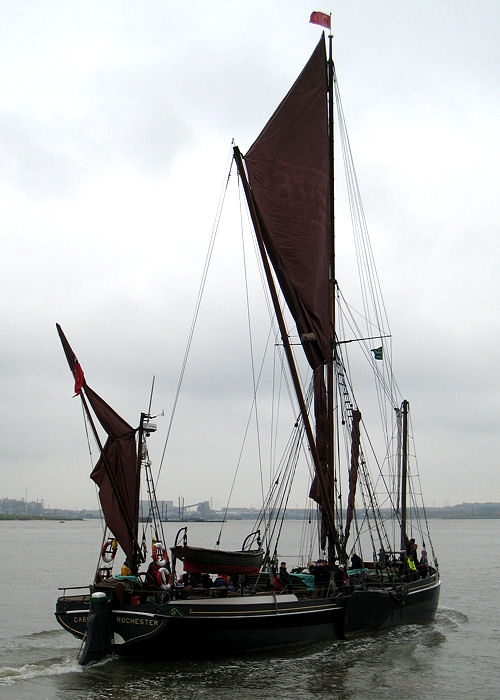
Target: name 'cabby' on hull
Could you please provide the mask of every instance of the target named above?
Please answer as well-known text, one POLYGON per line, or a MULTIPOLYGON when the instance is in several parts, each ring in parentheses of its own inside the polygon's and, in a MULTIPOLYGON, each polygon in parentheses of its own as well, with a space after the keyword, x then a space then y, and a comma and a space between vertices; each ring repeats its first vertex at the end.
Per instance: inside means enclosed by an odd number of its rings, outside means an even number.
MULTIPOLYGON (((331 52, 328 60, 323 36, 301 74, 245 156, 234 147, 234 162, 246 199, 277 330, 274 346, 294 390, 296 401, 289 424, 290 436, 254 527, 239 551, 219 549, 220 535, 214 549, 187 544, 187 528, 182 528, 168 551, 158 505, 146 440, 157 430, 150 412, 141 414, 139 426, 134 429, 88 386, 82 369, 59 324, 58 331, 82 403, 88 434, 94 436, 100 456, 90 477, 96 482, 106 527, 93 583, 79 590, 66 588, 57 600, 56 617, 61 626, 83 641, 79 661, 84 665, 110 654, 154 658, 235 655, 299 648, 326 641, 349 639, 403 625, 432 623, 438 605, 440 585, 438 566, 419 496, 418 472, 411 462, 408 402, 396 395, 387 345, 391 338, 372 267, 373 259, 364 227, 358 253, 368 255, 369 265, 358 264, 373 295, 364 296, 367 333, 349 321, 335 267, 334 243, 333 112, 335 105, 350 183, 356 183, 331 52), (291 572, 279 559, 279 536, 286 525, 285 512, 294 475, 303 462, 312 475, 309 495, 316 512, 308 518, 319 540, 297 556, 291 572), (362 417, 359 397, 355 397, 350 372, 356 364, 346 353, 357 346, 382 388, 376 395, 388 404, 379 413, 388 419, 381 457, 376 457, 362 417), (118 548, 126 559, 120 574, 112 572, 118 548), (146 484, 147 513, 141 500, 141 482, 146 484), (416 537, 423 547, 418 554, 416 537)), ((364 222, 356 186, 352 192, 353 222, 364 222)), ((311 20, 329 27, 329 16, 314 12, 311 20)))

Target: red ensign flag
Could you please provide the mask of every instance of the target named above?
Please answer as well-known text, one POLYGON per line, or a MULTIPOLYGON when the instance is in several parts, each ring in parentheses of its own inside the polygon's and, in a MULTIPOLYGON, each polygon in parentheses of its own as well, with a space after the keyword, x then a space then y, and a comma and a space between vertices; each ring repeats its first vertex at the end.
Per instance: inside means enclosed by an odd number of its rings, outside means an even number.
POLYGON ((74 397, 80 395, 82 387, 84 383, 84 373, 79 363, 75 358, 74 370, 75 384, 75 388, 74 386, 75 393, 74 397))
POLYGON ((310 17, 310 23, 314 23, 324 27, 331 30, 331 16, 323 12, 313 11, 310 17))

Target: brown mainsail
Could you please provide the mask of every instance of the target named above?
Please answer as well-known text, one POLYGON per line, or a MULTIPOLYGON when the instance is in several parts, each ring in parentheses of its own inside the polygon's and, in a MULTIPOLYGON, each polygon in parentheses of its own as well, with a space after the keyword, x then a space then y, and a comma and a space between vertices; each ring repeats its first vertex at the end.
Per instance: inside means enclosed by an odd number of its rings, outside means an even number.
POLYGON ((330 251, 329 228, 329 177, 326 56, 324 41, 322 37, 301 74, 245 156, 245 161, 267 251, 296 324, 309 362, 314 370, 327 362, 331 349, 331 333, 329 315, 329 273, 330 251))
MULTIPOLYGON (((316 432, 316 446, 319 462, 316 468, 322 471, 322 489, 316 475, 310 494, 320 504, 324 520, 331 501, 331 479, 328 465, 329 439, 326 393, 323 367, 331 360, 333 331, 330 316, 329 296, 330 286, 329 274, 331 249, 330 232, 330 168, 328 152, 327 70, 325 45, 323 37, 296 81, 245 156, 245 161, 266 249, 298 331, 308 362, 314 370, 314 381, 316 432)), ((330 517, 330 528, 336 540, 335 525, 330 517)), ((322 539, 324 547, 326 531, 324 522, 322 539)))

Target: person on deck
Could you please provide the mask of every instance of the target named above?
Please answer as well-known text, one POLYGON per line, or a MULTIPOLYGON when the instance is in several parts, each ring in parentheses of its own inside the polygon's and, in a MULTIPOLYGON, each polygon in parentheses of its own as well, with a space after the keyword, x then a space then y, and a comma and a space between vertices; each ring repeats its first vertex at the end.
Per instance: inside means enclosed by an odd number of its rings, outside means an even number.
POLYGON ((219 573, 215 579, 213 583, 213 587, 212 589, 218 597, 225 597, 228 595, 229 587, 229 577, 225 574, 219 573))
POLYGON ((410 578, 417 578, 417 570, 419 565, 416 544, 414 544, 413 548, 408 551, 407 558, 407 564, 410 578))
POLYGON ((126 559, 123 564, 121 568, 121 575, 124 576, 130 576, 131 574, 131 570, 129 564, 128 559, 126 559))
POLYGON ((351 565, 352 569, 362 569, 363 567, 363 562, 360 556, 355 553, 354 553, 351 558, 351 565))
POLYGON ((292 589, 292 579, 290 575, 287 570, 285 562, 281 562, 280 567, 278 574, 281 586, 283 591, 288 591, 292 589))
POLYGON ((427 553, 425 549, 425 544, 423 544, 423 548, 421 551, 421 555, 420 560, 418 560, 417 549, 415 549, 415 559, 417 567, 417 570, 421 578, 425 578, 429 572, 429 568, 428 564, 427 553))
POLYGON ((160 568, 159 564, 153 560, 149 565, 146 573, 145 582, 145 586, 149 588, 158 588, 158 572, 160 568))
POLYGON ((334 580, 337 590, 341 592, 348 593, 350 592, 351 585, 348 573, 343 566, 337 566, 337 564, 334 568, 334 580))
POLYGON ((412 555, 415 550, 416 546, 415 540, 416 539, 412 538, 409 540, 407 540, 406 547, 406 552, 407 558, 411 555, 412 555))
POLYGON ((418 547, 417 543, 414 543, 413 549, 414 559, 416 563, 419 563, 418 551, 418 547))
POLYGON ((318 589, 322 593, 326 592, 329 586, 330 580, 330 569, 326 560, 318 559, 312 572, 314 577, 315 588, 318 589))
POLYGON ((223 574, 218 574, 216 578, 213 583, 213 587, 216 588, 228 588, 229 586, 229 578, 227 575, 223 574))
POLYGON ((427 553, 425 548, 425 544, 423 544, 423 548, 421 551, 420 564, 427 566, 428 562, 427 553))

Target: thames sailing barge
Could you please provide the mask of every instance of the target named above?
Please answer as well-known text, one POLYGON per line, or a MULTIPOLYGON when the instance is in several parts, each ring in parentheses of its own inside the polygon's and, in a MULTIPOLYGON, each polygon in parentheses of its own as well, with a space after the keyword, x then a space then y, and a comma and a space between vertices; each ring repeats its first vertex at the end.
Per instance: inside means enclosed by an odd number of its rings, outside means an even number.
POLYGON ((438 603, 440 584, 438 569, 422 508, 418 503, 417 476, 410 466, 408 402, 395 395, 390 356, 390 335, 367 240, 331 53, 328 60, 323 36, 299 77, 244 157, 235 146, 234 161, 246 198, 278 329, 276 345, 284 355, 295 393, 297 410, 291 428, 290 452, 275 475, 260 518, 239 552, 190 546, 186 531, 178 533, 170 561, 157 504, 146 440, 155 429, 150 412, 141 414, 139 427, 132 427, 89 387, 75 355, 59 325, 58 331, 89 425, 101 452, 91 477, 97 483, 106 529, 97 570, 89 592, 59 596, 55 615, 62 626, 84 642, 79 657, 81 665, 110 654, 167 658, 177 655, 242 654, 298 647, 324 641, 349 638, 401 625, 432 622, 438 603), (335 268, 333 169, 334 104, 348 173, 348 188, 361 242, 357 251, 369 261, 359 265, 374 299, 365 296, 366 329, 362 331, 345 304, 335 268), (284 582, 277 581, 279 546, 275 537, 281 532, 290 481, 300 459, 310 459, 312 476, 309 496, 317 511, 317 563, 303 570, 313 553, 309 551, 298 570, 284 582), (371 454, 374 443, 366 436, 361 407, 355 397, 346 350, 357 347, 373 371, 389 426, 379 457, 371 454), (150 504, 147 519, 139 514, 141 479, 145 484, 150 504), (119 547, 129 568, 114 576, 112 563, 119 547), (414 534, 432 550, 415 559, 414 534), (209 574, 225 575, 226 584, 216 589, 209 574), (307 361, 308 373, 297 368, 301 352, 307 361), (305 389, 300 378, 308 374, 305 389), (276 528, 271 516, 281 521, 276 528), (324 577, 315 576, 320 566, 324 577), (185 573, 176 570, 180 561, 185 573))

